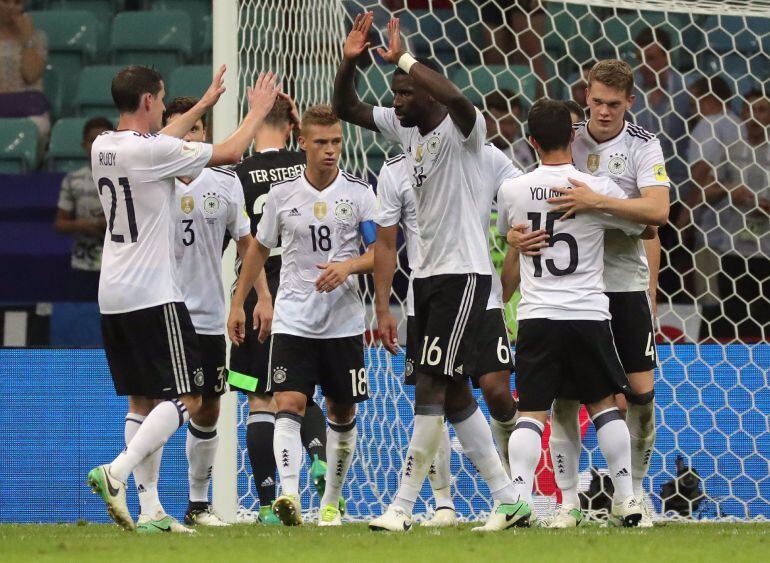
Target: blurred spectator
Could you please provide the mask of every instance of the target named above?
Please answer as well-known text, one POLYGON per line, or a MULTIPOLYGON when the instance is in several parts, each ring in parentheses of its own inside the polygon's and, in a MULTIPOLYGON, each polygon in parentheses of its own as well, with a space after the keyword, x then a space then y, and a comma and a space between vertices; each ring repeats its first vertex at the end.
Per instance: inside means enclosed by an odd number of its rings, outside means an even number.
POLYGON ((481 7, 481 14, 486 43, 483 53, 483 62, 487 64, 520 65, 530 67, 539 79, 536 98, 542 97, 544 90, 544 85, 548 80, 542 38, 545 33, 546 13, 539 0, 490 0, 481 7))
POLYGON ((114 129, 112 123, 104 117, 96 117, 87 121, 84 127, 82 147, 88 156, 88 165, 66 175, 63 180, 59 197, 57 214, 54 227, 59 233, 71 235, 74 240, 71 256, 70 301, 97 301, 99 276, 106 223, 97 188, 94 184, 91 168, 91 146, 98 135, 105 131, 114 129))
POLYGON ((719 276, 719 287, 723 302, 724 318, 712 323, 712 336, 719 338, 762 339, 770 339, 770 110, 770 100, 758 90, 747 94, 742 116, 746 125, 742 138, 728 148, 729 163, 735 172, 732 178, 734 182, 718 215, 719 229, 713 238, 713 244, 721 257, 721 272, 719 276))
POLYGON ((588 75, 590 71, 596 63, 596 61, 590 60, 583 63, 580 68, 580 77, 574 80, 570 88, 572 100, 573 100, 582 108, 587 108, 586 92, 588 81, 588 75))
MULTIPOLYGON (((693 251, 695 263, 695 294, 701 305, 717 305, 719 297, 717 274, 720 268, 719 256, 715 248, 715 237, 717 233, 717 212, 729 203, 727 187, 736 184, 735 169, 728 163, 728 149, 743 136, 738 118, 730 111, 727 103, 733 94, 723 78, 717 77, 701 78, 691 86, 692 110, 699 118, 690 135, 690 143, 687 155, 690 166, 690 175, 694 185, 691 192, 685 194, 685 204, 693 213, 692 220, 696 227, 693 238, 693 251)), ((679 225, 684 228, 691 220, 684 212, 679 218, 679 225)))
POLYGON ((526 172, 530 170, 535 162, 534 151, 521 132, 521 125, 523 110, 519 98, 509 90, 503 89, 488 95, 484 100, 485 114, 488 139, 511 159, 514 165, 526 172))
POLYGON ((581 122, 585 120, 585 110, 576 101, 572 100, 565 100, 564 103, 570 113, 571 120, 573 124, 581 122))
POLYGON ((47 39, 45 33, 35 29, 33 20, 24 10, 26 2, 22 0, 0 0, 0 117, 29 117, 38 127, 38 152, 40 157, 45 147, 50 129, 49 104, 43 92, 42 80, 47 57, 47 39))
POLYGON ((418 9, 421 10, 427 10, 432 9, 436 10, 441 9, 452 9, 452 0, 385 0, 384 5, 392 11, 397 11, 406 8, 412 10, 418 9))
POLYGON ((672 48, 672 42, 669 34, 661 29, 646 28, 637 34, 635 42, 640 51, 640 63, 635 78, 635 92, 637 99, 632 112, 636 124, 656 134, 660 140, 663 152, 667 159, 666 167, 673 186, 680 187, 687 178, 688 174, 687 165, 683 159, 687 152, 686 122, 691 114, 690 100, 685 88, 684 77, 670 65, 670 55, 672 48))

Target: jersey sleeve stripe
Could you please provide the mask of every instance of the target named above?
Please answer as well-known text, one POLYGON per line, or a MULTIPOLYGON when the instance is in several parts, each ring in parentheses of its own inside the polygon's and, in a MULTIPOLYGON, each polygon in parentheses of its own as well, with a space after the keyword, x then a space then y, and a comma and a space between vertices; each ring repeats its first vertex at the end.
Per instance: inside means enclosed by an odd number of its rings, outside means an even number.
POLYGON ((385 160, 385 165, 389 165, 394 164, 406 158, 405 154, 401 153, 401 154, 395 156, 390 158, 390 159, 385 160))
POLYGON ((343 171, 342 172, 343 177, 352 182, 360 184, 365 187, 369 189, 369 184, 362 180, 343 171))
POLYGON ((235 177, 236 173, 230 170, 229 170, 216 166, 209 168, 213 171, 233 177, 235 177))

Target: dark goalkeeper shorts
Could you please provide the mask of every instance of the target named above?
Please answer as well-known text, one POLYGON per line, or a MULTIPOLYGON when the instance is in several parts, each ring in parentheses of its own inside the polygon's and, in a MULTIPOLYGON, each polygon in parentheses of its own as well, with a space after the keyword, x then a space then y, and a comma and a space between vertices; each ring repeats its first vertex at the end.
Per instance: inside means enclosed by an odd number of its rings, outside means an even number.
POLYGON ((617 393, 630 394, 630 388, 613 343, 609 321, 527 319, 519 321, 515 355, 516 371, 516 386, 519 403, 519 412, 548 411, 555 398, 579 400, 582 404, 591 404, 617 393))
POLYGON ((183 302, 176 302, 125 313, 100 315, 105 352, 117 394, 166 399, 189 393, 202 393, 204 385, 204 377, 199 350, 199 342, 188 311, 183 302))
MULTIPOLYGON (((253 330, 253 311, 257 301, 256 292, 252 290, 244 303, 245 317, 245 341, 238 346, 231 346, 228 382, 231 388, 245 392, 265 395, 271 393, 267 390, 269 375, 268 369, 271 338, 270 335, 263 344, 258 341, 258 331, 253 330)), ((268 276, 268 284, 273 300, 277 293, 279 281, 279 275, 268 276)))
POLYGON ((286 334, 273 334, 271 343, 270 364, 269 372, 271 376, 266 387, 269 393, 292 391, 304 393, 309 397, 313 396, 316 385, 320 385, 323 395, 337 403, 344 404, 358 403, 368 399, 368 376, 364 361, 363 335, 337 338, 310 338, 286 334))
POLYGON ((655 344, 655 331, 650 301, 646 290, 635 292, 610 292, 606 293, 609 300, 609 309, 611 316, 611 328, 618 354, 626 374, 651 371, 657 367, 657 350, 655 344))

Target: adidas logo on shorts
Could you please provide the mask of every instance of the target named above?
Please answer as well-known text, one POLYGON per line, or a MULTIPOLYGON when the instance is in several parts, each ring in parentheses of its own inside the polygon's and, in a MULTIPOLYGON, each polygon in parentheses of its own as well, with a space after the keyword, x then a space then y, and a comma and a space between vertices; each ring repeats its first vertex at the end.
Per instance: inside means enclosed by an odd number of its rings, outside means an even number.
POLYGON ((454 371, 456 374, 463 375, 464 371, 464 367, 462 364, 456 368, 455 369, 454 371))

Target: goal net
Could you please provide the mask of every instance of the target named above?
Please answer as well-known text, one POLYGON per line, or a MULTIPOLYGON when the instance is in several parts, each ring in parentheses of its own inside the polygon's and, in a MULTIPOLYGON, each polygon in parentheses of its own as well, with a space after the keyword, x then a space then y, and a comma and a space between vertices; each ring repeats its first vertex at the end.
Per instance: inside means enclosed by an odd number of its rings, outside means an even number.
MULTIPOLYGON (((657 301, 660 368, 656 373, 657 442, 646 487, 654 511, 662 517, 731 518, 745 519, 770 516, 770 427, 770 406, 768 324, 770 229, 770 151, 764 135, 770 124, 766 85, 770 76, 770 3, 763 1, 643 1, 535 2, 448 0, 244 0, 238 3, 238 52, 241 110, 245 88, 263 69, 276 71, 301 110, 314 103, 329 103, 342 45, 356 12, 374 11, 373 47, 384 42, 387 19, 398 14, 403 34, 412 53, 432 57, 487 116, 490 136, 522 168, 531 169, 536 162, 521 133, 529 106, 541 95, 584 103, 585 72, 595 60, 621 57, 635 68, 637 90, 631 118, 660 137, 672 180, 670 224, 661 230, 662 254, 657 301)), ((358 408, 359 443, 345 492, 349 517, 363 518, 380 513, 395 493, 412 421, 412 389, 402 386, 404 356, 390 357, 373 339, 367 354, 372 399, 358 408)), ((384 158, 400 151, 373 133, 347 125, 343 167, 375 183, 384 158)), ((489 493, 453 437, 452 484, 458 512, 473 520, 491 509, 489 493)), ((389 85, 392 69, 373 54, 360 62, 357 88, 362 99, 373 104, 390 105, 389 85)), ((598 449, 595 433, 584 417, 580 488, 594 494, 606 465, 598 449)), ((246 403, 239 401, 238 497, 242 515, 258 508, 245 447, 246 403)), ((537 473, 538 512, 545 515, 558 503, 550 457, 546 450, 537 473)), ((408 265, 401 259, 392 297, 392 308, 403 321, 408 265)), ((303 483, 303 507, 317 507, 319 501, 305 477, 303 483)), ((373 332, 371 280, 362 282, 373 332)), ((515 299, 506 311, 511 335, 515 335, 515 299)), ((489 232, 497 262, 504 252, 494 231, 489 232)), ((415 512, 425 512, 430 494, 427 483, 415 512)))

